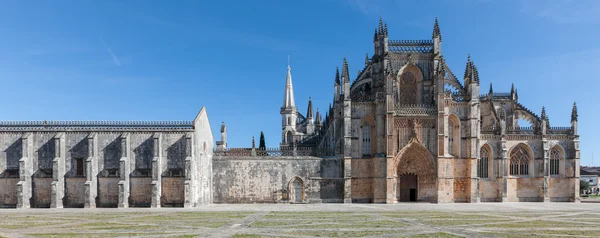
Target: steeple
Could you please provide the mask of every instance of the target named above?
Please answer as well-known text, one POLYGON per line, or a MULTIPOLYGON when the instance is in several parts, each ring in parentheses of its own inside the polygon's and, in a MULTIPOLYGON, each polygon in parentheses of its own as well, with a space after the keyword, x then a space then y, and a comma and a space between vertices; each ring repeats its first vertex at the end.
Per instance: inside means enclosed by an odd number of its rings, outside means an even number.
POLYGON ((489 95, 492 95, 493 93, 492 83, 490 81, 489 95))
POLYGON ((432 32, 432 37, 433 39, 438 38, 439 38, 440 43, 442 40, 441 34, 438 21, 438 18, 436 17, 434 25, 433 34, 432 32))
POLYGON ((306 116, 310 121, 308 122, 312 121, 311 119, 315 118, 313 116, 312 98, 310 96, 309 99, 307 112, 307 116, 306 116))
POLYGON ((295 108, 294 94, 292 82, 291 69, 289 64, 288 63, 286 79, 286 83, 284 95, 284 100, 282 108, 295 108))
POLYGON ((576 102, 573 103, 571 118, 572 123, 573 122, 577 122, 578 120, 578 112, 576 102))

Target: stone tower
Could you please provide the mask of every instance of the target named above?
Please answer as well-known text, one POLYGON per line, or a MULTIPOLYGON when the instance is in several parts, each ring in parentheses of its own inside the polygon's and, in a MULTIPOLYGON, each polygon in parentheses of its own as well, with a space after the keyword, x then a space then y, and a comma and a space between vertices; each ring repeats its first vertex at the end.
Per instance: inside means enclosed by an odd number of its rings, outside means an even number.
POLYGON ((282 141, 281 145, 288 145, 294 142, 294 135, 296 131, 297 111, 295 104, 293 87, 292 82, 291 69, 289 63, 287 69, 286 81, 283 104, 281 108, 280 113, 282 116, 282 141))

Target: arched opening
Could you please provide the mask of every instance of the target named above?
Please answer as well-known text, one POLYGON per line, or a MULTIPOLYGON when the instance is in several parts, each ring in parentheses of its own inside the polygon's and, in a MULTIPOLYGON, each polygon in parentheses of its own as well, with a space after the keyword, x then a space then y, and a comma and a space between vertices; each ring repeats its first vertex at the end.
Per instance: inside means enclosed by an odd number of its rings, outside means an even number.
POLYGON ((294 203, 303 203, 304 201, 304 184, 301 178, 297 177, 295 177, 290 183, 290 189, 289 189, 291 196, 291 202, 294 203))
POLYGON ((391 191, 396 197, 396 201, 424 201, 435 202, 437 193, 436 186, 436 169, 432 155, 421 143, 414 139, 398 152, 394 159, 394 169, 393 174, 396 180, 391 182, 396 183, 391 186, 393 190, 391 191))
POLYGON ((287 119, 287 125, 292 125, 292 119, 293 118, 289 117, 287 119))
POLYGON ((359 136, 360 146, 360 154, 363 156, 371 156, 374 151, 374 134, 375 130, 374 126, 375 124, 373 117, 368 114, 361 119, 360 124, 360 132, 359 136))
POLYGON ((448 117, 448 154, 452 155, 458 158, 460 158, 460 132, 461 134, 460 127, 460 121, 456 115, 453 114, 448 117))
POLYGON ((477 172, 478 170, 478 177, 481 178, 488 178, 489 176, 489 162, 491 158, 491 150, 487 144, 483 146, 482 146, 480 150, 480 157, 478 161, 477 172))
POLYGON ((361 126, 362 134, 362 154, 363 156, 367 156, 371 155, 371 139, 370 132, 371 127, 368 123, 361 126))
POLYGON ((287 131, 286 134, 286 143, 290 144, 293 143, 293 135, 291 131, 287 131))
POLYGON ((564 168, 564 163, 563 165, 564 157, 564 151, 560 145, 555 145, 550 151, 550 164, 549 162, 550 170, 550 175, 559 175, 563 174, 564 168))
POLYGON ((399 184, 398 195, 398 201, 403 202, 416 202, 417 200, 418 188, 418 179, 417 175, 413 174, 403 174, 398 176, 399 180, 400 180, 399 184))
POLYGON ((417 80, 415 76, 412 72, 406 72, 401 75, 400 80, 399 88, 400 90, 399 100, 401 104, 417 104, 417 80))
POLYGON ((514 176, 518 176, 529 175, 529 165, 532 158, 532 154, 530 152, 528 148, 525 144, 522 143, 517 145, 511 150, 510 155, 510 165, 509 167, 510 175, 514 176))

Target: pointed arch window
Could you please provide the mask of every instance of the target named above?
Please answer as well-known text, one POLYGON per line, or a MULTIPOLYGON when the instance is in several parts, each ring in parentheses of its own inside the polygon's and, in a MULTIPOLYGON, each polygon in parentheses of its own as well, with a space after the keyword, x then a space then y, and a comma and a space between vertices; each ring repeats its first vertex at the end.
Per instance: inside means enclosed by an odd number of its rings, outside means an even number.
POLYGON ((560 174, 560 154, 557 148, 553 148, 550 153, 550 174, 552 175, 556 175, 560 174))
POLYGON ((520 144, 515 148, 511 151, 510 158, 510 175, 528 175, 530 156, 527 149, 524 145, 520 144))
POLYGON ((416 104, 417 102, 417 84, 415 75, 411 72, 406 72, 401 75, 400 82, 400 103, 403 104, 416 104))
POLYGON ((371 126, 367 123, 366 123, 361 126, 362 135, 362 139, 361 143, 362 147, 362 155, 371 155, 371 126))
POLYGON ((484 147, 481 148, 480 153, 480 158, 478 162, 478 177, 481 178, 488 178, 488 169, 489 153, 488 148, 484 146, 484 147))

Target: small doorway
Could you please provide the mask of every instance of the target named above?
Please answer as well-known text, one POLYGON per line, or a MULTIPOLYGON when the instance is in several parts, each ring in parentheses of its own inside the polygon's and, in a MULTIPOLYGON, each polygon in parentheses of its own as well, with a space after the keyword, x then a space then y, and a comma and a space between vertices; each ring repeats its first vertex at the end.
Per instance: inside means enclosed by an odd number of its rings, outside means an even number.
POLYGON ((293 203, 302 203, 303 201, 303 181, 299 178, 295 178, 292 183, 292 188, 291 190, 293 198, 292 199, 293 203))
POLYGON ((401 202, 416 202, 418 199, 418 179, 417 175, 411 174, 404 174, 399 177, 400 181, 399 192, 399 199, 397 199, 401 202))

